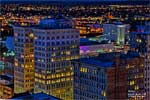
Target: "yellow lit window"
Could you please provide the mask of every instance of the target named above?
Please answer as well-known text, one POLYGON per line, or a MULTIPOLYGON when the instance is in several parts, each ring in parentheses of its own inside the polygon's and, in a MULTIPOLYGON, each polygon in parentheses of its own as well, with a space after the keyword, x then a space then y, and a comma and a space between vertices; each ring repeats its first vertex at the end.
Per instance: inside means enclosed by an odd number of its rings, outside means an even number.
POLYGON ((144 64, 141 64, 141 67, 144 67, 144 64))
POLYGON ((133 81, 130 81, 130 85, 134 85, 135 83, 134 79, 133 81))
POLYGON ((66 75, 63 73, 61 73, 62 78, 64 76, 66 75))
POLYGON ((139 86, 135 86, 135 90, 138 90, 139 88, 139 86))
POLYGON ((66 51, 66 54, 69 55, 70 55, 70 51, 66 51))
POLYGON ((69 72, 65 75, 70 76, 70 72, 69 72))
POLYGON ((101 92, 102 96, 106 97, 104 96, 106 96, 106 92, 104 91, 101 92))
POLYGON ((21 64, 21 67, 24 67, 24 64, 21 64))
POLYGON ((30 32, 29 37, 33 38, 35 36, 33 35, 35 34, 31 33, 30 32))
POLYGON ((60 81, 60 79, 59 79, 55 82, 59 83, 60 81))
POLYGON ((18 64, 19 63, 15 62, 15 66, 18 66, 18 64))
POLYGON ((55 75, 52 75, 52 78, 55 78, 55 75))
POLYGON ((57 74, 56 77, 59 78, 60 76, 60 74, 57 74))
POLYGON ((87 72, 87 68, 85 68, 81 67, 80 70, 82 72, 87 72))
POLYGON ((143 78, 145 76, 142 74, 140 74, 140 78, 143 78))
POLYGON ((70 57, 67 57, 66 60, 70 60, 70 57))
POLYGON ((69 81, 70 79, 71 78, 66 78, 66 81, 69 81))
POLYGON ((61 81, 64 82, 65 80, 65 78, 62 78, 61 81))
POLYGON ((52 57, 51 62, 54 62, 54 59, 52 57))
POLYGON ((141 43, 143 41, 140 39, 136 39, 137 42, 141 43))

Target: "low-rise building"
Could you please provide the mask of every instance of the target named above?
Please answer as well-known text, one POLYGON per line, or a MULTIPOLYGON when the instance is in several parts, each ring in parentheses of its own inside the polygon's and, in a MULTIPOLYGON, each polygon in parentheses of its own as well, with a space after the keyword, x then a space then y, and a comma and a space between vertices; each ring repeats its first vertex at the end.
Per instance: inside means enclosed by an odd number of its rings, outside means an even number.
POLYGON ((13 81, 13 77, 8 75, 0 75, 0 98, 3 99, 8 99, 12 98, 14 94, 13 81))
POLYGON ((111 52, 115 49, 114 48, 113 44, 109 43, 105 42, 107 43, 104 43, 100 42, 100 43, 96 41, 92 41, 88 39, 84 38, 81 38, 80 41, 80 57, 87 57, 98 56, 100 52, 101 53, 106 53, 111 52))

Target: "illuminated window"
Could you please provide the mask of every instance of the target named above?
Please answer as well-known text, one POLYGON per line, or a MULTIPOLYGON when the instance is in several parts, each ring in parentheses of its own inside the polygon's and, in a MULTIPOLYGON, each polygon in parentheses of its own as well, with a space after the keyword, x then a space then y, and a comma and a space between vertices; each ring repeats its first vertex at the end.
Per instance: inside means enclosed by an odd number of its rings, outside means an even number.
POLYGON ((70 55, 70 51, 66 51, 66 54, 69 55, 70 55))
POLYGON ((133 89, 138 90, 139 88, 139 86, 135 86, 135 88, 133 89))
POLYGON ((54 62, 54 59, 52 57, 51 62, 54 62))
POLYGON ((130 80, 130 85, 134 85, 135 83, 135 81, 133 79, 131 82, 130 80))
POLYGON ((141 43, 143 41, 140 39, 136 39, 137 42, 141 43))
POLYGON ((24 67, 24 64, 21 64, 21 67, 24 67))
POLYGON ((139 77, 142 78, 145 76, 142 74, 140 74, 139 77))
POLYGON ((104 91, 101 92, 102 96, 106 97, 104 96, 106 96, 106 92, 104 91))
POLYGON ((18 66, 18 64, 19 63, 15 62, 15 66, 18 66))
POLYGON ((70 79, 71 78, 66 78, 66 81, 69 81, 70 79))
POLYGON ((60 76, 60 74, 57 74, 56 77, 59 78, 60 76))
POLYGON ((65 80, 65 78, 62 78, 61 81, 64 82, 65 80))
POLYGON ((29 37, 33 38, 31 37, 34 37, 34 35, 35 34, 31 33, 30 32, 29 37))
POLYGON ((63 73, 61 73, 62 78, 64 76, 66 75, 63 73))
POLYGON ((144 64, 141 64, 141 67, 144 67, 144 64))
POLYGON ((70 60, 70 57, 67 57, 66 60, 70 60))
POLYGON ((85 68, 81 67, 80 70, 80 72, 85 72, 86 73, 87 72, 87 68, 85 68))
POLYGON ((56 56, 56 55, 55 51, 53 54, 52 52, 52 56, 56 56))
POLYGON ((68 76, 70 76, 71 75, 69 71, 68 73, 65 74, 68 76))

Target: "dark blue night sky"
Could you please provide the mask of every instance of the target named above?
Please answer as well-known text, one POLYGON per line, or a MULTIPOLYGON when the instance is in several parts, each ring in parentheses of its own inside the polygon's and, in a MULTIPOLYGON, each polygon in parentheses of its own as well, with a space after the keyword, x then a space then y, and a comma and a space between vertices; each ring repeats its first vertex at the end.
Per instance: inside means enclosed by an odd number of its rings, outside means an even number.
MULTIPOLYGON (((131 1, 129 0, 0 0, 3 1, 87 1, 85 2, 90 1, 131 1)), ((141 1, 139 0, 133 0, 136 1, 141 1)))

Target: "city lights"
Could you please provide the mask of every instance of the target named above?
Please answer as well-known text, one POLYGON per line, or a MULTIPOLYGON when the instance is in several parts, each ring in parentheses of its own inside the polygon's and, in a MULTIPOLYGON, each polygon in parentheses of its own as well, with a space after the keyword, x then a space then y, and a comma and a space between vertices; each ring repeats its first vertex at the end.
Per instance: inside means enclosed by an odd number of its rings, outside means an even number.
POLYGON ((8 99, 13 100, 17 99, 24 100, 150 100, 150 24, 150 2, 146 0, 74 0, 1 0, 0 22, 0 95, 0 99, 8 99))

